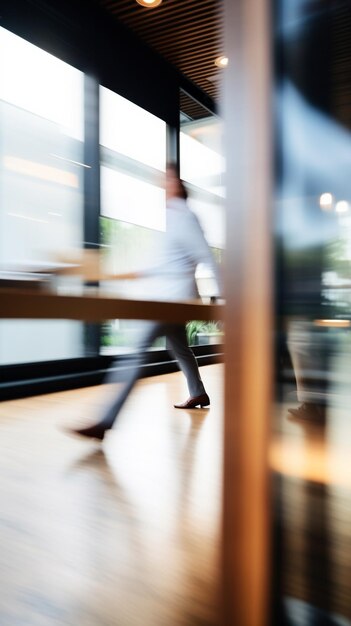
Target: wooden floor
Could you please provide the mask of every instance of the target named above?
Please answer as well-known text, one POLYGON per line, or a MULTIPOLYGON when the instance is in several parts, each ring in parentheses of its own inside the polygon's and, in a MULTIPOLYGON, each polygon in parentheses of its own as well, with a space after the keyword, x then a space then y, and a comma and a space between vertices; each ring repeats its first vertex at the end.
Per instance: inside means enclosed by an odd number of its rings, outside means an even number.
POLYGON ((218 623, 217 597, 219 517, 221 488, 222 365, 202 367, 202 376, 212 401, 210 409, 186 411, 173 409, 173 403, 187 398, 184 378, 178 373, 142 380, 128 401, 118 423, 102 445, 72 437, 61 431, 62 427, 93 419, 114 389, 109 385, 7 402, 0 405, 1 467, 0 570, 0 625, 8 626, 212 626, 218 623))
MULTIPOLYGON (((93 420, 116 389, 110 385, 1 403, 0 408, 1 455, 0 460, 0 626, 218 626, 219 535, 221 498, 223 365, 204 366, 201 373, 212 401, 210 409, 186 411, 173 409, 173 403, 187 398, 186 384, 180 373, 140 380, 115 426, 102 445, 69 436, 61 428, 93 420)), ((282 596, 292 624, 300 626, 325 622, 302 617, 313 606, 345 619, 329 623, 346 624, 351 618, 351 423, 348 400, 342 405, 331 406, 325 426, 291 421, 286 410, 291 403, 288 397, 272 409, 272 437, 269 460, 273 473, 272 515, 275 532, 275 597, 282 596)))

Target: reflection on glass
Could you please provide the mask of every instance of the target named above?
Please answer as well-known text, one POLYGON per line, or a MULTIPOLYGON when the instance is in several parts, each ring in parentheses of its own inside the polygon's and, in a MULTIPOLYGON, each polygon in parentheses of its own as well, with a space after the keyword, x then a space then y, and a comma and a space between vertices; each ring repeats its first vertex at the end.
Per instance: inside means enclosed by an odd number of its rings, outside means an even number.
MULTIPOLYGON (((345 560, 350 561, 350 526, 346 524, 351 502, 348 466, 351 449, 349 409, 351 368, 351 180, 349 175, 351 163, 351 128, 348 97, 350 82, 341 65, 341 50, 345 50, 351 34, 350 8, 344 3, 320 3, 279 0, 276 14, 277 58, 275 102, 277 138, 276 258, 277 276, 277 356, 280 404, 272 452, 272 464, 282 477, 275 495, 281 507, 277 509, 277 526, 282 529, 277 564, 282 592, 275 591, 283 612, 278 623, 301 624, 348 624, 350 619, 350 592, 345 583, 345 560)), ((345 66, 351 61, 350 53, 345 66)))
MULTIPOLYGON (((0 27, 0 123, 1 131, 0 154, 0 270, 16 267, 27 269, 34 265, 43 266, 52 261, 62 249, 79 246, 83 239, 83 130, 84 126, 83 107, 83 73, 0 27)), ((0 363, 15 363, 67 358, 81 355, 83 346, 82 327, 81 323, 59 322, 6 321, 0 323, 0 363)))

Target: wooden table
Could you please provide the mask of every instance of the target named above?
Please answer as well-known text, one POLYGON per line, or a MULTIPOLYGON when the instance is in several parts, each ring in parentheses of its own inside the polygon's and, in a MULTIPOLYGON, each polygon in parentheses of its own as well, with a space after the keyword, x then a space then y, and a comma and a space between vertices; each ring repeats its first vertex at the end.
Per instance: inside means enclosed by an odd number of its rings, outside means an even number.
POLYGON ((161 301, 128 299, 115 296, 99 289, 87 290, 80 294, 61 294, 43 290, 0 288, 0 319, 56 319, 79 320, 90 322, 98 322, 111 319, 137 319, 184 323, 189 320, 217 320, 222 318, 224 308, 222 304, 203 304, 201 300, 195 300, 180 302, 167 302, 161 301))

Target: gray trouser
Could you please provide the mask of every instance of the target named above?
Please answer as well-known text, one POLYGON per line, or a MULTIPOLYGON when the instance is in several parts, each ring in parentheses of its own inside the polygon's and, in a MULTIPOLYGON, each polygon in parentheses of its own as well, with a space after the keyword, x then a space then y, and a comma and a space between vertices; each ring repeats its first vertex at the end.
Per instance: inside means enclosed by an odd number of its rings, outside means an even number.
POLYGON ((336 346, 335 336, 325 328, 316 327, 311 321, 299 320, 294 320, 289 322, 288 331, 288 347, 290 354, 296 380, 298 402, 326 402, 328 391, 328 381, 330 374, 331 355, 336 346))
MULTIPOLYGON (((159 336, 166 336, 167 342, 167 347, 174 355, 178 362, 180 367, 186 378, 190 396, 195 397, 206 392, 201 379, 197 363, 194 355, 188 344, 186 334, 185 326, 177 324, 168 324, 151 322, 145 323, 143 333, 139 340, 136 353, 132 359, 130 366, 126 369, 123 375, 123 387, 108 408, 99 423, 107 428, 112 428, 113 424, 133 387, 139 378, 141 368, 148 360, 148 350, 159 336)), ((105 381, 109 383, 121 380, 120 374, 113 371, 112 370, 105 381)))

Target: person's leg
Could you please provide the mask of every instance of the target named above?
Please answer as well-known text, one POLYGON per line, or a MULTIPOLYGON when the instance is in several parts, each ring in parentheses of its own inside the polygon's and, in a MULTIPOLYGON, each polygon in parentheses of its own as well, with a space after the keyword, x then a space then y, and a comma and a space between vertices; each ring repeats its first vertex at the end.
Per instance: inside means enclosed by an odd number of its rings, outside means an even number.
POLYGON ((313 357, 311 342, 311 331, 309 322, 299 321, 294 321, 289 323, 287 342, 295 377, 296 382, 297 398, 300 403, 307 402, 311 399, 309 395, 310 389, 306 377, 307 371, 311 369, 311 361, 313 357))
POLYGON ((308 321, 299 320, 290 322, 288 330, 288 346, 295 375, 298 401, 302 404, 297 408, 292 408, 288 409, 289 413, 295 417, 306 418, 314 417, 321 418, 324 416, 327 390, 327 349, 325 333, 319 329, 314 327, 312 323, 308 321))
MULTIPOLYGON (((167 325, 166 330, 167 348, 171 350, 176 358, 182 371, 186 378, 190 396, 190 400, 196 398, 201 398, 203 407, 210 402, 205 390, 200 374, 196 359, 193 352, 189 346, 187 339, 185 325, 167 325)), ((183 408, 183 405, 177 405, 177 408, 183 408)))
POLYGON ((106 409, 100 420, 93 425, 88 427, 74 430, 75 433, 80 435, 99 439, 103 439, 106 430, 111 429, 118 415, 139 377, 141 368, 148 358, 148 350, 158 336, 162 335, 162 324, 156 323, 147 323, 139 339, 136 351, 129 365, 122 374, 111 369, 104 383, 123 382, 123 385, 114 399, 106 409))

